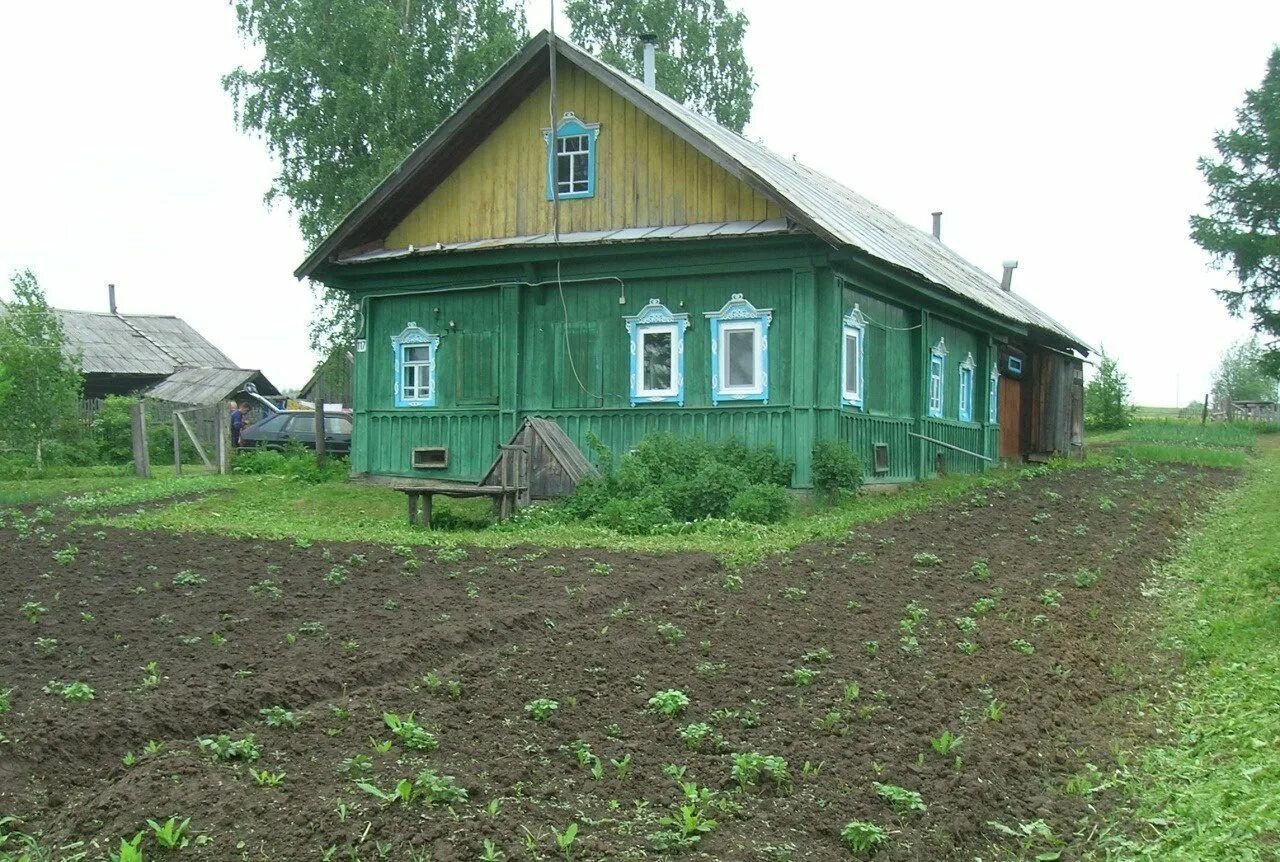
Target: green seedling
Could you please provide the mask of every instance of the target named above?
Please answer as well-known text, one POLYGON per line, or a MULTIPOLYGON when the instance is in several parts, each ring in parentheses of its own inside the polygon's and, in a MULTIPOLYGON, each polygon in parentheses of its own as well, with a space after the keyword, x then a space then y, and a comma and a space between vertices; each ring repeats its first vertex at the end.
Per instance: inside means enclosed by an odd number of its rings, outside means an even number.
POLYGON ((977 620, 972 617, 967 616, 955 618, 954 623, 959 630, 967 634, 976 631, 978 627, 977 620))
POLYGON ((324 581, 332 585, 340 585, 348 581, 349 571, 345 566, 339 564, 332 567, 328 574, 325 575, 324 581))
POLYGON ((1039 597, 1039 601, 1046 606, 1055 608, 1059 607, 1063 596, 1061 592, 1051 589, 1045 589, 1039 597))
POLYGON ((176 574, 172 580, 173 585, 179 587, 188 587, 197 586, 206 582, 205 578, 196 572, 189 570, 183 570, 176 574))
POLYGON ((20 613, 32 624, 37 623, 42 615, 48 613, 48 609, 41 604, 35 601, 29 601, 22 604, 19 608, 20 613))
POLYGON ((506 858, 505 853, 497 848, 494 842, 487 838, 483 840, 483 849, 479 858, 480 862, 503 862, 506 858))
POLYGON ((806 652, 801 655, 801 661, 805 663, 826 663, 832 660, 833 656, 829 649, 825 647, 821 647, 806 652))
POLYGON ((449 563, 460 562, 468 558, 468 554, 466 550, 458 547, 446 547, 437 551, 434 558, 439 562, 449 563))
POLYGON ((1083 568, 1078 568, 1073 577, 1073 582, 1077 588, 1085 589, 1097 582, 1100 576, 1096 570, 1091 570, 1083 568))
POLYGON ((654 696, 649 699, 648 704, 655 711, 666 717, 671 718, 681 713, 690 703, 690 699, 686 694, 678 690, 670 689, 657 692, 654 696))
POLYGON ((562 831, 552 827, 552 831, 555 841, 558 850, 564 854, 564 858, 569 862, 572 860, 572 850, 577 838, 579 832, 579 828, 577 822, 572 822, 562 831))
POLYGON ((383 713, 384 722, 394 735, 400 738, 402 744, 406 749, 422 751, 432 751, 438 747, 438 741, 434 734, 414 721, 412 713, 407 714, 404 718, 392 713, 383 713))
POLYGON ((111 854, 111 862, 144 862, 141 844, 143 837, 143 832, 137 832, 132 840, 121 839, 119 848, 116 852, 111 854))
POLYGON ((927 552, 921 552, 914 555, 913 560, 914 565, 921 568, 934 567, 940 565, 942 561, 937 555, 927 552))
POLYGON ((852 852, 857 853, 870 853, 887 841, 887 835, 884 829, 870 822, 854 820, 846 824, 841 831, 841 837, 852 852))
POLYGON ((659 634, 666 643, 671 646, 676 646, 682 641, 685 635, 684 631, 673 624, 667 623, 662 623, 657 626, 657 630, 659 634))
POLYGON ((53 553, 53 559, 63 566, 70 566, 75 560, 79 551, 74 545, 68 544, 67 546, 53 553))
POLYGON ((748 787, 760 785, 767 780, 780 788, 790 784, 787 761, 781 757, 761 755, 757 751, 732 755, 731 777, 738 783, 740 790, 745 791, 748 787))
POLYGON ((418 774, 413 783, 414 797, 424 799, 430 806, 447 805, 466 801, 469 793, 463 788, 457 786, 453 776, 445 775, 439 775, 431 770, 424 770, 418 774))
POLYGON ((256 770, 250 769, 249 771, 252 778, 259 786, 268 787, 276 787, 282 784, 286 776, 286 772, 282 771, 278 772, 272 772, 265 769, 261 770, 256 770))
POLYGON ((249 734, 238 740, 233 740, 228 734, 221 734, 211 738, 198 738, 197 743, 199 748, 217 760, 225 761, 240 760, 251 762, 256 761, 260 756, 260 750, 255 744, 253 735, 249 734))
POLYGON ((992 573, 986 560, 978 559, 971 567, 968 571, 967 577, 980 581, 988 581, 992 573))
POLYGON ((58 640, 50 637, 39 637, 32 643, 37 653, 44 657, 49 657, 55 653, 58 645, 58 640))
POLYGON ((698 750, 704 740, 713 735, 713 728, 707 723, 691 723, 679 729, 678 735, 687 748, 691 750, 698 750))
POLYGON ((934 751, 940 754, 948 754, 961 744, 963 736, 954 735, 949 730, 945 730, 938 736, 930 739, 930 745, 934 751))
POLYGON ((596 575, 601 576, 606 576, 612 573, 613 569, 611 564, 603 562, 594 562, 591 567, 591 572, 596 575))
POLYGON ((190 817, 179 822, 176 817, 170 817, 162 824, 149 819, 145 822, 151 829, 156 842, 163 848, 169 850, 181 849, 189 844, 187 833, 190 822, 190 817))
POLYGON ((52 680, 42 689, 46 693, 62 695, 66 700, 74 702, 86 702, 95 699, 94 690, 87 684, 79 681, 67 683, 52 680))
POLYGON ((627 753, 622 759, 610 759, 610 764, 614 767, 616 775, 619 780, 624 780, 628 777, 632 758, 631 753, 627 753))
POLYGON ((919 793, 896 785, 873 782, 877 795, 884 799, 896 810, 900 812, 919 811, 925 811, 926 807, 919 793))
POLYGON ((957 650, 966 655, 973 656, 979 649, 978 644, 967 640, 956 643, 957 650))
POLYGON ((1009 642, 1011 647, 1016 651, 1024 655, 1030 655, 1034 653, 1035 649, 1033 645, 1024 639, 1014 639, 1009 642))
POLYGON ((1005 708, 1005 704, 997 699, 993 699, 989 701, 985 710, 985 719, 997 722, 1001 721, 1003 713, 1005 708))
POLYGON ((812 668, 800 667, 791 671, 787 676, 791 683, 798 687, 809 686, 820 675, 820 671, 812 668))
POLYGON ((155 660, 147 662, 141 669, 144 675, 141 684, 142 688, 152 688, 157 686, 161 683, 161 678, 158 672, 158 664, 155 660))
POLYGON ((864 651, 869 657, 873 657, 878 653, 879 647, 879 642, 874 640, 864 641, 863 647, 864 651))
POLYGON ((525 711, 536 722, 544 722, 548 721, 554 712, 559 707, 559 703, 555 700, 544 698, 537 698, 525 704, 525 711))
POLYGON ((278 705, 259 710, 266 725, 273 728, 298 728, 303 723, 304 713, 295 713, 278 705))

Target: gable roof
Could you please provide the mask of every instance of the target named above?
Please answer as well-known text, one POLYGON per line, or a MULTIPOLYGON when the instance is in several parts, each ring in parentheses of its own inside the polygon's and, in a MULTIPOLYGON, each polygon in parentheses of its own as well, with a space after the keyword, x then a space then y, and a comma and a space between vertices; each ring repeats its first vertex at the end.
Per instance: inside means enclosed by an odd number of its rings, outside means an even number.
POLYGON ((129 315, 56 309, 68 347, 80 353, 82 372, 86 374, 110 374, 152 376, 167 376, 180 366, 235 367, 234 362, 184 321, 177 317, 156 315, 129 315))
POLYGON ((294 273, 300 278, 309 276, 339 252, 377 242, 438 184, 501 119, 548 74, 549 51, 584 70, 743 182, 775 201, 788 217, 834 246, 858 249, 1009 320, 1022 324, 1087 353, 1084 342, 1027 300, 1001 288, 996 280, 937 240, 827 176, 753 142, 603 62, 573 43, 544 31, 533 38, 442 124, 342 221, 294 273))

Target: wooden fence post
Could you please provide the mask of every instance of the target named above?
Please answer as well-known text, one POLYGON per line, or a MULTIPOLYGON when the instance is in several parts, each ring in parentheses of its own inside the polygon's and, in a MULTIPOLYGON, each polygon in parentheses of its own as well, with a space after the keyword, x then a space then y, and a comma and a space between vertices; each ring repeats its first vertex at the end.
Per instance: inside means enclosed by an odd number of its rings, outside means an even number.
POLYGON ((150 478, 151 474, 149 460, 149 453, 146 429, 145 402, 140 400, 132 405, 132 451, 136 475, 142 478, 150 478))
POLYGON ((318 380, 316 388, 313 392, 314 406, 315 455, 318 466, 323 466, 326 458, 326 453, 324 419, 324 387, 322 382, 318 380))
POLYGON ((217 472, 224 475, 230 473, 230 444, 229 436, 230 432, 230 413, 228 405, 224 402, 220 402, 217 413, 215 441, 217 472))
POLYGON ((1202 426, 1207 424, 1209 408, 1209 394, 1205 395, 1202 416, 1202 426))
POLYGON ((172 417, 173 433, 173 455, 174 459, 175 475, 182 476, 181 453, 181 431, 180 420, 175 410, 172 417))

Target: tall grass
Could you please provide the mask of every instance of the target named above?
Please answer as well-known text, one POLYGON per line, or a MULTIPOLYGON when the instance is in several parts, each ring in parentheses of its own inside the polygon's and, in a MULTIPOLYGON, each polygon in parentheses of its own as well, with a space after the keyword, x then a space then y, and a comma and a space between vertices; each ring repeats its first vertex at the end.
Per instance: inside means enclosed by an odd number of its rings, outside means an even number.
POLYGON ((1115 437, 1119 441, 1137 443, 1153 443, 1232 448, 1252 448, 1256 445, 1258 432, 1255 426, 1263 424, 1254 422, 1210 423, 1204 425, 1194 421, 1160 420, 1140 420, 1115 437))
POLYGON ((1138 792, 1137 828, 1124 839, 1116 858, 1170 862, 1260 862, 1277 859, 1280 817, 1280 590, 1280 505, 1280 448, 1268 447, 1252 466, 1250 480, 1221 501, 1182 555, 1164 569, 1163 593, 1170 605, 1169 618, 1162 634, 1166 645, 1184 652, 1185 669, 1166 696, 1172 733, 1143 753, 1138 792))

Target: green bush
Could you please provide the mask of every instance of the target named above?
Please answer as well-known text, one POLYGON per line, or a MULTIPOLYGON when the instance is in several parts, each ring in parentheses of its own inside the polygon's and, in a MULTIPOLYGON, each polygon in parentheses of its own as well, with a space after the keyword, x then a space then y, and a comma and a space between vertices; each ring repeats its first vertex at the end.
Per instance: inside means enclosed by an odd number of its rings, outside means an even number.
POLYGON ((848 445, 838 441, 825 440, 815 443, 811 468, 815 488, 825 494, 832 503, 840 491, 856 492, 863 483, 863 467, 860 459, 848 445))
POLYGON ((291 444, 282 451, 260 448, 236 452, 233 464, 233 472, 243 474, 280 476, 310 483, 315 483, 344 480, 349 475, 346 460, 329 455, 322 467, 317 464, 314 452, 298 444, 291 444))
POLYGON ((789 481, 794 465, 768 447, 750 447, 739 441, 715 444, 699 439, 658 433, 639 442, 632 451, 618 459, 594 436, 587 441, 600 470, 599 478, 584 481, 563 505, 563 511, 573 518, 591 520, 627 534, 648 534, 665 524, 693 522, 709 518, 745 517, 750 511, 752 520, 785 518, 784 504, 776 493, 761 490, 743 499, 738 516, 733 513, 733 504, 743 491, 764 486, 782 491, 789 481))
POLYGON ((783 486, 759 484, 751 486, 737 493, 730 503, 729 508, 730 517, 738 520, 761 524, 776 523, 786 519, 792 512, 792 499, 790 494, 783 486))

